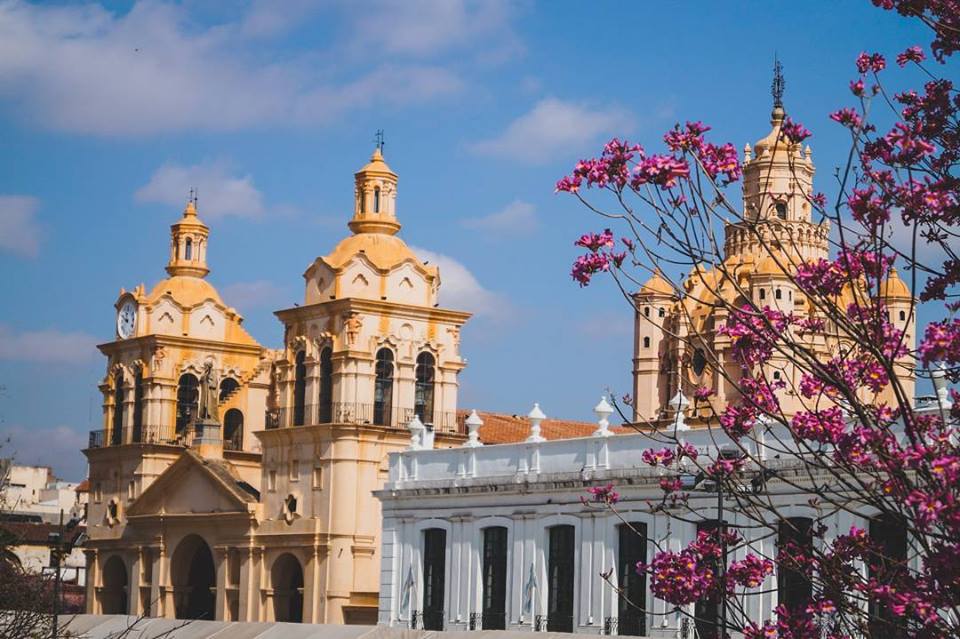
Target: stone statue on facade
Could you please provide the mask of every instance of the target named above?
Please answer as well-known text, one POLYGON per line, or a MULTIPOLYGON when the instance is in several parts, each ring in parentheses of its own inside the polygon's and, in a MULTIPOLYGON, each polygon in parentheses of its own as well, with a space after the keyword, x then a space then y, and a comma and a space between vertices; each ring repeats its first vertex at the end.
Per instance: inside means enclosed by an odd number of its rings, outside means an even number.
POLYGON ((346 334, 348 346, 353 346, 356 342, 362 326, 362 321, 358 313, 351 313, 345 321, 346 334))
POLYGON ((208 361, 205 366, 205 370, 201 377, 199 402, 198 419, 201 421, 218 421, 219 389, 219 382, 217 373, 212 362, 208 361))

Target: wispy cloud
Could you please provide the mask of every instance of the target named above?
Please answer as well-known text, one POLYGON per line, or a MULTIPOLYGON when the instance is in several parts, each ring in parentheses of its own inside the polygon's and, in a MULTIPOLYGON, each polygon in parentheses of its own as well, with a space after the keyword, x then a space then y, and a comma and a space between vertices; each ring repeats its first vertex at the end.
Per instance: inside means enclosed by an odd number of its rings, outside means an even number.
POLYGON ((0 360, 9 360, 42 363, 82 363, 90 360, 99 354, 96 348, 97 340, 94 336, 80 332, 65 332, 53 329, 36 331, 18 331, 9 326, 0 324, 0 360))
POLYGON ((254 186, 252 175, 231 175, 229 164, 221 160, 186 166, 169 163, 162 166, 154 172, 147 184, 137 190, 134 196, 136 201, 144 203, 161 203, 176 206, 183 206, 190 188, 196 188, 200 199, 198 209, 203 217, 214 219, 229 216, 259 218, 266 210, 263 193, 254 186))
POLYGON ((239 282, 228 285, 221 289, 222 296, 226 304, 233 306, 245 312, 254 309, 273 309, 291 306, 292 298, 286 288, 267 280, 256 280, 247 282, 239 282))
POLYGON ((346 110, 425 102, 461 89, 461 79, 443 65, 382 64, 380 60, 368 60, 365 67, 345 76, 335 50, 305 50, 281 56, 266 55, 264 49, 249 47, 250 39, 275 37, 291 27, 305 3, 296 3, 297 11, 287 12, 287 6, 256 3, 244 17, 199 29, 186 7, 158 2, 136 2, 127 13, 114 13, 98 5, 36 5, 15 1, 0 3, 0 100, 6 97, 14 110, 38 126, 73 132, 109 136, 137 136, 187 130, 227 131, 271 125, 290 126, 324 124, 333 121, 346 110))
POLYGON ((440 293, 440 303, 443 307, 471 312, 480 317, 501 321, 513 316, 513 307, 509 300, 503 295, 485 288, 465 265, 451 257, 425 249, 411 246, 411 250, 421 259, 439 267, 441 280, 440 293))
POLYGON ((399 55, 426 56, 468 46, 482 40, 486 41, 485 57, 503 56, 509 53, 516 54, 522 51, 522 45, 511 27, 511 20, 517 12, 517 3, 504 0, 378 0, 372 3, 349 3, 347 11, 352 23, 350 31, 354 46, 368 50, 372 47, 376 50, 399 55))
POLYGON ((4 444, 2 452, 4 456, 12 456, 17 464, 48 466, 52 467, 57 476, 66 481, 81 481, 86 475, 86 463, 80 451, 88 445, 87 433, 66 426, 48 427, 28 427, 18 424, 5 429, 10 441, 4 444))
POLYGON ((520 235, 532 233, 539 228, 539 221, 533 204, 520 200, 515 200, 500 210, 485 216, 465 219, 461 222, 465 228, 483 231, 493 234, 503 234, 520 235))
POLYGON ((36 221, 36 212, 40 202, 35 198, 28 196, 0 195, 0 249, 23 257, 37 257, 43 233, 41 225, 36 221))
POLYGON ((549 98, 545 98, 537 103, 530 111, 518 117, 499 135, 473 144, 470 148, 476 153, 501 157, 528 163, 543 163, 559 155, 576 151, 587 152, 587 147, 603 135, 621 134, 631 131, 634 125, 634 118, 624 109, 614 106, 598 106, 549 98))

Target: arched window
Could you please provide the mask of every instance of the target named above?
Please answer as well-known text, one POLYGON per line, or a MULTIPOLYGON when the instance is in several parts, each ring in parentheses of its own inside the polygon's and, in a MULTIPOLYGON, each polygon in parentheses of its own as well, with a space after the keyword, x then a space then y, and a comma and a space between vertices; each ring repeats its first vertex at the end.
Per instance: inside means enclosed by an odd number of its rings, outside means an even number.
POLYGON ((698 348, 694 352, 692 359, 693 372, 697 375, 701 375, 705 369, 707 361, 703 350, 698 348))
POLYGON ((782 290, 778 288, 775 291, 775 299, 782 299, 782 290))
POLYGON ((765 289, 763 289, 761 288, 759 292, 759 298, 760 300, 764 300, 766 295, 765 294, 765 289))
POLYGON ((187 372, 179 377, 177 393, 177 407, 176 434, 179 436, 183 435, 187 426, 194 417, 196 417, 198 408, 199 384, 197 377, 187 372))
POLYGON ((305 408, 306 374, 305 351, 300 350, 295 357, 295 375, 294 386, 293 409, 293 425, 297 426, 305 424, 305 408))
POLYGON ((221 380, 219 391, 219 403, 222 404, 234 391, 238 389, 240 385, 238 380, 228 377, 221 380))
POLYGON ((446 530, 438 528, 431 528, 424 531, 423 567, 422 565, 423 583, 422 608, 423 630, 443 630, 444 616, 446 530))
POLYGON ((793 611, 805 609, 810 602, 813 594, 811 581, 798 566, 789 561, 783 561, 784 556, 808 555, 812 549, 813 540, 812 531, 812 520, 804 517, 793 517, 780 522, 778 533, 778 555, 781 559, 778 569, 778 603, 793 611))
POLYGON ((658 317, 662 318, 665 317, 665 309, 662 307, 661 306, 658 310, 658 317))
POLYGON ((118 370, 115 374, 114 379, 114 404, 113 421, 110 436, 110 445, 114 446, 122 444, 122 438, 124 405, 123 372, 118 370))
POLYGON ((645 317, 649 317, 650 315, 650 308, 648 305, 646 308, 645 306, 643 312, 645 317))
POLYGON ((238 409, 232 408, 227 410, 224 416, 223 427, 223 439, 224 449, 229 450, 243 450, 243 428, 244 420, 243 413, 238 409))
POLYGON ((423 352, 418 355, 416 367, 415 412, 424 424, 432 424, 434 420, 434 392, 435 370, 435 359, 431 353, 423 352))
POLYGON ((787 219, 787 207, 786 203, 782 202, 777 202, 775 206, 776 216, 781 219, 787 219))
POLYGON ((393 378, 394 374, 394 368, 393 364, 394 358, 392 351, 386 348, 382 348, 376 353, 375 376, 374 419, 375 425, 391 426, 393 378))
POLYGON ((332 348, 326 347, 321 350, 320 357, 319 402, 319 423, 329 423, 332 421, 333 391, 333 379, 332 348))
POLYGON ((483 528, 482 565, 481 569, 482 597, 481 629, 486 630, 506 630, 506 591, 508 571, 507 562, 508 540, 508 528, 500 526, 483 528))
POLYGON ((379 214, 381 205, 381 192, 379 187, 374 187, 374 212, 379 214))
POLYGON ((142 442, 143 418, 143 395, 144 391, 143 382, 143 373, 142 369, 138 369, 135 376, 134 383, 133 425, 132 442, 137 443, 142 442))
POLYGON ((645 348, 649 348, 651 343, 650 337, 644 337, 643 340, 643 347, 645 348))
POLYGON ((185 242, 185 251, 184 260, 192 260, 192 239, 187 238, 185 242))
POLYGON ((905 321, 906 319, 906 315, 905 311, 901 310, 900 312, 899 310, 899 320, 901 321, 905 321))
POLYGON ((575 546, 575 528, 571 525, 558 525, 549 528, 549 542, 547 568, 547 630, 551 632, 573 632, 573 621, 575 586, 575 577, 577 557, 575 546))

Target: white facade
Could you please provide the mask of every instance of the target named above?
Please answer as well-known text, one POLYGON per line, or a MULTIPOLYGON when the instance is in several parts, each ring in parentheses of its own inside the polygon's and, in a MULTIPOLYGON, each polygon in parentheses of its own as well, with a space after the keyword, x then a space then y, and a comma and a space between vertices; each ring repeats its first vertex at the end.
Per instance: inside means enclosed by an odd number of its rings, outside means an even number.
MULTIPOLYGON (((616 590, 619 537, 618 528, 625 521, 647 526, 646 562, 658 549, 680 551, 696 538, 698 524, 653 513, 650 504, 658 504, 663 494, 658 484, 663 472, 641 461, 642 450, 663 448, 652 434, 625 434, 609 436, 602 427, 594 437, 451 449, 413 450, 390 454, 390 478, 384 489, 375 493, 382 503, 383 539, 379 616, 380 625, 410 627, 423 612, 425 530, 435 528, 447 531, 444 561, 443 630, 479 629, 483 604, 482 554, 484 529, 495 525, 507 528, 506 630, 547 630, 549 541, 551 527, 566 524, 573 527, 575 556, 572 632, 594 634, 617 634, 619 604, 616 590), (618 515, 592 502, 586 489, 611 483, 619 493, 618 515), (609 573, 609 584, 600 574, 609 573)), ((826 540, 849 531, 854 524, 864 528, 871 513, 864 510, 865 517, 820 512, 809 506, 807 494, 788 496, 789 487, 777 477, 767 481, 765 492, 777 503, 781 517, 806 517, 827 525, 826 540)), ((693 625, 664 602, 655 600, 647 587, 644 598, 646 637, 693 637, 693 625)), ((717 451, 732 445, 721 432, 703 429, 683 431, 683 439, 714 459, 717 451)), ((778 603, 776 574, 765 582, 764 593, 749 598, 750 617, 755 620, 769 619, 778 603)), ((718 520, 716 493, 690 493, 693 519, 718 520)), ((771 558, 776 555, 776 539, 766 530, 742 531, 754 553, 771 558)), ((764 466, 778 470, 780 477, 799 477, 796 458, 781 454, 779 459, 767 459, 764 466)), ((732 527, 753 523, 731 512, 734 503, 727 497, 723 519, 732 527)), ((782 428, 771 426, 770 437, 783 437, 782 428)), ((743 558, 744 550, 728 555, 728 562, 743 558)), ((773 457, 761 449, 760 457, 773 457)))
POLYGON ((61 509, 64 513, 66 521, 74 515, 82 516, 85 493, 81 495, 76 492, 79 483, 60 481, 54 476, 50 467, 42 466, 26 466, 7 463, 0 465, 0 474, 6 475, 0 479, 2 490, 0 497, 0 509, 20 514, 40 515, 46 521, 53 523, 58 521, 61 509))

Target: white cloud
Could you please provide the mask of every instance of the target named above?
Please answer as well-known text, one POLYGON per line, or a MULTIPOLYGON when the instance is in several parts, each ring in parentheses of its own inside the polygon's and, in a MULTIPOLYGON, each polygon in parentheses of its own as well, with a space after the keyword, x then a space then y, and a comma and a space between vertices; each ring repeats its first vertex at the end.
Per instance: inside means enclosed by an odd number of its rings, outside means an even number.
POLYGON ((1 452, 5 456, 12 456, 17 464, 51 466, 57 476, 66 481, 80 482, 86 475, 86 462, 80 451, 88 445, 88 434, 65 426, 49 428, 14 425, 5 432, 11 441, 4 444, 1 452))
POLYGON ((462 263, 451 257, 428 250, 411 246, 411 250, 421 259, 439 267, 441 282, 439 297, 440 305, 446 308, 468 311, 476 315, 495 320, 503 320, 513 315, 512 305, 505 297, 482 286, 475 276, 462 263))
POLYGON ((559 154, 590 150, 585 148, 602 135, 622 134, 631 130, 634 125, 634 118, 626 111, 618 107, 598 107, 551 98, 545 98, 538 102, 532 109, 509 124, 504 132, 494 138, 474 143, 471 148, 474 152, 532 163, 541 163, 554 158, 559 154))
POLYGON ((34 257, 38 255, 40 243, 42 236, 42 229, 35 219, 35 214, 39 204, 38 199, 28 196, 0 195, 0 249, 22 256, 34 257))
POLYGON ((198 210, 202 217, 213 219, 230 216, 259 218, 265 211, 264 195, 256 188, 250 175, 239 176, 230 174, 228 164, 222 160, 187 166, 166 163, 155 171, 146 185, 137 190, 134 196, 136 201, 144 203, 160 203, 178 206, 185 204, 190 188, 196 188, 198 195, 198 210))
POLYGON ((614 340, 622 342, 626 338, 631 337, 633 333, 633 318, 628 306, 624 305, 624 313, 602 312, 593 314, 576 322, 575 329, 591 340, 614 340))
MULTIPOLYGON (((135 136, 196 129, 222 131, 275 124, 295 126, 329 123, 348 109, 423 102, 460 89, 461 80, 443 67, 376 65, 352 74, 348 81, 338 77, 343 65, 337 51, 306 51, 296 54, 249 47, 251 37, 273 37, 292 27, 299 10, 279 18, 256 4, 247 16, 202 29, 192 22, 185 7, 150 1, 137 2, 126 14, 113 13, 98 5, 35 5, 15 0, 0 3, 0 96, 20 115, 45 128, 107 136, 135 136)), ((274 12, 287 12, 283 5, 272 8, 274 12)))
POLYGON ((518 40, 510 27, 510 21, 514 13, 514 3, 503 0, 380 0, 373 3, 351 3, 347 5, 353 23, 351 36, 356 47, 397 54, 421 56, 433 54, 449 49, 464 46, 485 38, 494 38, 497 42, 485 54, 488 58, 494 51, 498 57, 521 50, 518 40))
POLYGON ((271 308, 290 307, 292 301, 285 288, 267 280, 256 280, 247 282, 238 282, 222 288, 221 293, 226 304, 233 306, 244 311, 260 308, 271 308))
POLYGON ((99 355, 96 346, 98 340, 93 336, 80 332, 63 332, 56 330, 24 331, 19 332, 8 326, 0 324, 0 360, 10 360, 43 363, 82 363, 99 355))
POLYGON ((462 225, 466 228, 499 234, 508 233, 512 235, 533 233, 539 226, 539 221, 536 215, 535 207, 530 203, 520 200, 515 200, 502 209, 486 216, 462 220, 462 225))

